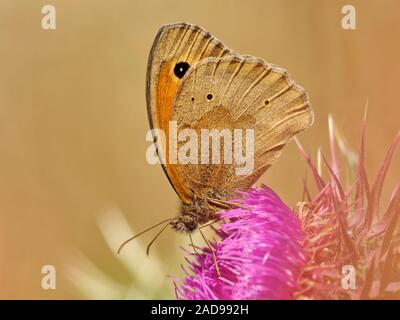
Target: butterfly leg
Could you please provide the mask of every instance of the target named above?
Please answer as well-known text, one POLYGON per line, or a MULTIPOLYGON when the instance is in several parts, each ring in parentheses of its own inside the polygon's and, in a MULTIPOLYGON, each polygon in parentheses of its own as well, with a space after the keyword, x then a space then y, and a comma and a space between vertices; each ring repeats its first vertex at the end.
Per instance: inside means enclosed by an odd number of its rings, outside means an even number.
MULTIPOLYGON (((212 221, 208 223, 203 225, 200 227, 198 228, 201 229, 205 228, 209 226, 211 227, 213 224, 220 222, 220 220, 214 220, 216 221, 212 221)), ((211 228, 215 231, 217 229, 213 228, 211 228)))
POLYGON ((221 277, 221 274, 218 265, 217 258, 215 252, 215 251, 211 246, 209 242, 206 238, 201 229, 198 229, 202 237, 206 243, 212 254, 215 265, 216 271, 218 275, 218 277, 221 277))
POLYGON ((197 250, 195 245, 194 244, 192 237, 190 233, 188 233, 190 239, 191 245, 194 251, 198 256, 199 254, 197 250))
POLYGON ((212 198, 207 198, 208 201, 217 205, 227 208, 238 207, 246 210, 250 210, 248 207, 241 205, 237 203, 220 199, 212 198))

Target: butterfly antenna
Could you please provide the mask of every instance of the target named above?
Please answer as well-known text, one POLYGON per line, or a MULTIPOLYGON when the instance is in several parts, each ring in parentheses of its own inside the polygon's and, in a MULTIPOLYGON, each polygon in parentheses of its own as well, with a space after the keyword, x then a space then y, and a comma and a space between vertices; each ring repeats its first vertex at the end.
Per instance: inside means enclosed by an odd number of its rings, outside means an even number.
POLYGON ((150 247, 161 234, 168 226, 168 224, 166 224, 156 235, 151 241, 148 245, 146 249, 146 255, 149 256, 150 247))
POLYGON ((218 277, 221 277, 221 274, 218 266, 217 259, 215 252, 215 251, 211 246, 209 242, 206 238, 201 229, 198 229, 202 237, 210 250, 212 254, 216 269, 216 271, 218 275, 218 277))
POLYGON ((173 217, 162 221, 141 232, 123 242, 119 247, 117 251, 117 254, 119 254, 125 245, 139 236, 147 232, 160 225, 175 219, 177 217, 173 217))

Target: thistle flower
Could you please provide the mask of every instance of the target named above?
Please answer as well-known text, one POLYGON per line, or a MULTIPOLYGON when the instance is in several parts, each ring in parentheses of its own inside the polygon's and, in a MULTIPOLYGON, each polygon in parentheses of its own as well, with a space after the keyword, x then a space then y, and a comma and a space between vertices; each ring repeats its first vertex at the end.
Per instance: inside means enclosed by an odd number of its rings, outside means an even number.
POLYGON ((238 208, 221 212, 220 217, 223 222, 216 232, 220 240, 211 242, 220 269, 221 277, 217 275, 212 253, 208 248, 203 248, 199 254, 187 253, 188 270, 184 279, 175 280, 176 295, 178 299, 371 299, 400 298, 400 236, 398 222, 400 215, 400 185, 397 185, 386 208, 381 210, 380 199, 385 176, 396 146, 400 139, 399 134, 390 147, 384 160, 377 177, 370 188, 364 164, 364 147, 365 123, 362 130, 355 180, 348 186, 344 184, 336 155, 335 140, 344 151, 345 141, 339 137, 331 119, 330 121, 330 143, 332 158, 329 162, 321 155, 329 177, 324 181, 321 170, 314 165, 309 155, 299 143, 299 146, 314 179, 317 194, 311 195, 308 186, 304 186, 305 199, 296 205, 294 212, 289 209, 273 191, 264 186, 242 193, 242 197, 235 200, 247 209, 238 208), (344 266, 351 266, 355 272, 355 287, 349 288, 342 285, 343 276, 342 271, 344 266))
POLYGON ((304 239, 300 222, 293 213, 279 198, 274 192, 266 187, 253 189, 243 194, 244 198, 237 201, 250 210, 240 208, 221 212, 220 217, 229 221, 222 224, 217 232, 222 241, 213 243, 213 249, 217 257, 221 276, 218 277, 212 254, 208 248, 204 248, 202 254, 189 254, 194 260, 188 263, 194 276, 188 276, 182 286, 176 286, 178 298, 193 299, 290 299, 295 291, 300 289, 298 281, 301 270, 306 261, 305 252, 301 246, 304 239))

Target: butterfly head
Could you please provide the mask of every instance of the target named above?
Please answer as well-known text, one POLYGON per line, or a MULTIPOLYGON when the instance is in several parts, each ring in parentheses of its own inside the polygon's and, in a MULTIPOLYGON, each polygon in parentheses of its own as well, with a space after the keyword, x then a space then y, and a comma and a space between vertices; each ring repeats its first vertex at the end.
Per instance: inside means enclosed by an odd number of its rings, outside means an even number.
MULTIPOLYGON (((197 196, 193 193, 191 200, 191 202, 187 203, 182 202, 180 210, 180 215, 174 220, 170 222, 173 228, 177 230, 182 232, 191 233, 197 230, 199 226, 204 224, 216 218, 216 212, 221 211, 219 207, 211 204, 206 198, 197 196)), ((215 193, 211 194, 216 197, 215 193)))
POLYGON ((187 215, 182 215, 175 220, 170 223, 174 229, 181 232, 190 233, 194 232, 198 227, 198 223, 196 218, 195 216, 187 215))

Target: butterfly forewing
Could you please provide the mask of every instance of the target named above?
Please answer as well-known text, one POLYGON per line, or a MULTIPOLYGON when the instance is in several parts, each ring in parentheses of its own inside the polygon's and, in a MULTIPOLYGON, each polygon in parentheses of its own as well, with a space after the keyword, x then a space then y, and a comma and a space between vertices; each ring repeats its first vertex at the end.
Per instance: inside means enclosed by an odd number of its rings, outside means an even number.
MULTIPOLYGON (((179 23, 164 26, 159 31, 154 41, 149 58, 147 71, 146 94, 148 114, 151 128, 158 128, 163 130, 166 134, 166 143, 168 146, 168 125, 171 118, 171 114, 178 87, 184 81, 187 72, 194 68, 198 63, 210 57, 221 57, 236 54, 210 34, 198 26, 185 23, 179 23)), ((168 169, 168 164, 163 166, 163 167, 171 183, 178 194, 184 201, 189 199, 189 195, 181 188, 173 171, 168 169)), ((167 149, 165 145, 161 145, 163 141, 157 141, 157 147, 159 151, 167 149)), ((170 158, 167 151, 165 156, 168 163, 170 158)))

